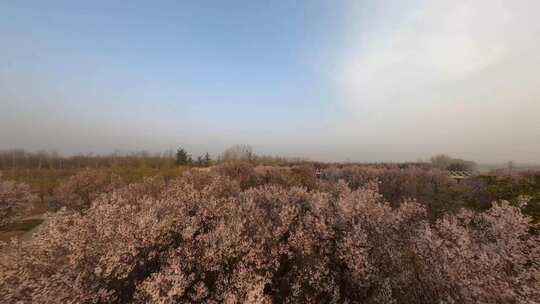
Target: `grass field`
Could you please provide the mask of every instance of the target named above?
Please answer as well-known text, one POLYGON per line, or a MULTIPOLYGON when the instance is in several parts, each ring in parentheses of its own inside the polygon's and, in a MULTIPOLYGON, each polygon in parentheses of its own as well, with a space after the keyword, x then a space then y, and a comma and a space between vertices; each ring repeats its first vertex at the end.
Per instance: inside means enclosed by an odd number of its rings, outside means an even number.
MULTIPOLYGON (((54 189, 60 184, 83 169, 11 169, 2 171, 2 175, 5 179, 28 184, 31 188, 40 198, 43 204, 47 196, 52 195, 54 189)), ((180 176, 184 172, 186 168, 182 167, 166 168, 162 169, 148 168, 132 168, 121 167, 117 168, 106 168, 101 170, 114 173, 121 177, 125 182, 130 183, 141 180, 145 177, 160 175, 168 179, 174 178, 180 176)))

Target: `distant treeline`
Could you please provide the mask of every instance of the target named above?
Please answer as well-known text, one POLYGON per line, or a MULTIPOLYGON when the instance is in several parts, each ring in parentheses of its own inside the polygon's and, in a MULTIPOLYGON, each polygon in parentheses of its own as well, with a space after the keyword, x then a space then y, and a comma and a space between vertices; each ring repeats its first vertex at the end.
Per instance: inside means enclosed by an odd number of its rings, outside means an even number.
POLYGON ((159 168, 167 168, 175 166, 174 152, 170 151, 163 153, 150 153, 145 151, 129 153, 114 153, 107 155, 83 155, 65 156, 55 152, 42 151, 36 152, 31 152, 20 149, 8 150, 0 151, 0 169, 67 169, 92 168, 134 167, 135 168, 142 167, 159 168))
POLYGON ((259 164, 270 165, 286 165, 304 163, 308 161, 302 158, 259 155, 255 154, 250 146, 246 145, 235 145, 226 150, 213 158, 208 152, 198 156, 192 156, 188 151, 181 147, 175 151, 171 150, 160 153, 154 153, 146 151, 142 151, 126 153, 113 153, 105 155, 97 155, 93 154, 66 156, 57 152, 41 151, 36 152, 23 150, 23 149, 0 150, 0 170, 17 169, 70 169, 93 168, 141 168, 164 169, 173 168, 179 166, 192 166, 203 167, 210 166, 225 161, 241 160, 259 164))
POLYGON ((91 154, 83 155, 65 156, 57 152, 42 151, 30 152, 22 149, 0 150, 0 170, 17 169, 47 169, 116 168, 137 168, 168 169, 180 166, 208 167, 226 161, 242 161, 260 165, 287 166, 310 163, 317 168, 324 168, 331 165, 339 167, 355 164, 365 166, 385 168, 389 166, 403 169, 414 167, 427 169, 432 168, 454 171, 473 171, 477 168, 477 164, 471 161, 459 159, 442 154, 432 157, 429 162, 383 163, 327 163, 310 161, 305 158, 259 155, 254 152, 251 146, 243 144, 238 144, 227 149, 218 155, 212 156, 207 152, 200 155, 193 155, 183 147, 179 147, 176 151, 170 150, 160 153, 154 153, 146 151, 142 151, 127 153, 114 153, 106 155, 99 155, 91 154))

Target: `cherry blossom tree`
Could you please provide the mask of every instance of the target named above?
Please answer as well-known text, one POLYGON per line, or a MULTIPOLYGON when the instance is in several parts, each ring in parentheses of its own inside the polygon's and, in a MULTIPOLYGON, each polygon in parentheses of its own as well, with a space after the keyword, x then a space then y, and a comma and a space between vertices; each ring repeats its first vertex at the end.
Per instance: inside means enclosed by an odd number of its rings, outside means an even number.
MULTIPOLYGON (((94 197, 83 213, 64 209, 50 216, 48 223, 29 241, 14 241, 0 246, 0 298, 7 303, 538 303, 540 299, 540 238, 530 232, 533 225, 528 217, 522 214, 520 207, 501 202, 484 212, 465 210, 445 214, 436 220, 430 218, 426 205, 409 199, 395 205, 387 201, 376 182, 367 181, 357 188, 351 188, 347 182, 325 180, 317 190, 288 184, 258 182, 253 188, 241 183, 247 180, 259 180, 260 174, 249 169, 236 176, 228 168, 207 172, 190 171, 180 178, 167 182, 159 178, 146 179, 139 183, 117 187, 94 197)), ((272 171, 272 175, 289 173, 272 171)), ((288 180, 273 176, 272 180, 288 180)))
POLYGON ((54 193, 54 197, 59 206, 74 210, 83 210, 89 208, 93 200, 103 193, 109 192, 123 185, 121 178, 117 174, 112 174, 97 170, 85 169, 70 178, 55 189, 54 193))

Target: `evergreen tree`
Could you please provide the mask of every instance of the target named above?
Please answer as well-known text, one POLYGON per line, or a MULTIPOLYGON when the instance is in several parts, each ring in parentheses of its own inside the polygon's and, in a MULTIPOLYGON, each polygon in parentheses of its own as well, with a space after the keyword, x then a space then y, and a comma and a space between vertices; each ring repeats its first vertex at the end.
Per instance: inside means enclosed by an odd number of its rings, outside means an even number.
POLYGON ((186 165, 188 164, 191 157, 189 155, 183 148, 179 148, 176 153, 176 165, 179 166, 186 165))

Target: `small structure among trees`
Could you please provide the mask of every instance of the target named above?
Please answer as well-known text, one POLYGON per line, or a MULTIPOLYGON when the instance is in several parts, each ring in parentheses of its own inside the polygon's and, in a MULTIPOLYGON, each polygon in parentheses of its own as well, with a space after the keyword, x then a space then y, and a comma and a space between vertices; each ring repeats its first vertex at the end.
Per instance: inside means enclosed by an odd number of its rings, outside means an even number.
POLYGON ((474 176, 474 173, 469 171, 461 171, 450 170, 448 173, 449 177, 458 181, 458 182, 464 179, 470 178, 474 176))
POLYGON ((477 165, 475 162, 451 157, 445 154, 441 154, 435 156, 431 158, 431 163, 432 167, 438 169, 443 170, 448 172, 448 176, 453 179, 459 182, 464 179, 466 179, 474 176, 476 174, 474 172, 477 165))

